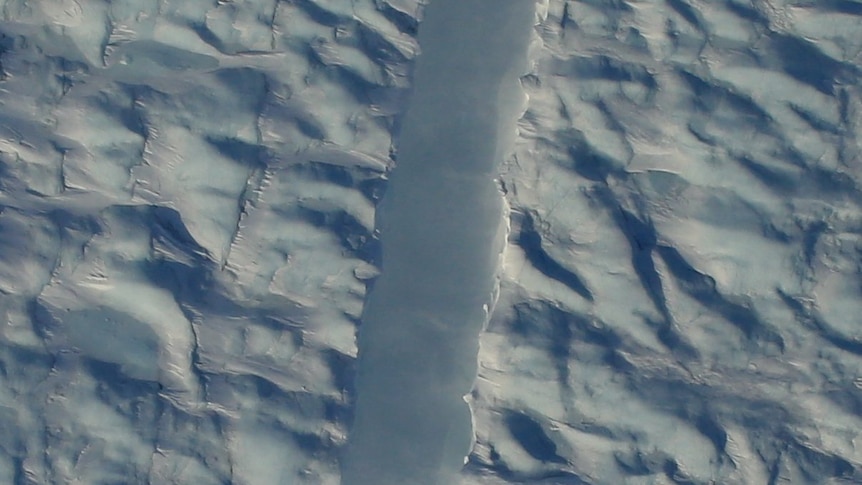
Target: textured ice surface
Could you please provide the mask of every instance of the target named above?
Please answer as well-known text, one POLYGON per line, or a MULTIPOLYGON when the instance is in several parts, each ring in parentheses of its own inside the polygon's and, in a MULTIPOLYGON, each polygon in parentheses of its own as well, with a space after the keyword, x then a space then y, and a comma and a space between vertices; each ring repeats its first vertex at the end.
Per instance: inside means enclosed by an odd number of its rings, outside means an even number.
POLYGON ((355 323, 361 311, 366 281, 377 273, 372 239, 375 202, 383 188, 395 118, 407 88, 419 5, 410 2, 254 1, 180 1, 9 1, 0 3, 3 78, 0 82, 0 303, 4 319, 0 333, 0 483, 182 483, 211 484, 338 483, 337 451, 345 439, 355 342, 355 323))
MULTIPOLYGON (((379 272, 373 215, 391 164, 389 152, 409 90, 424 2, 416 0, 130 0, 0 0, 0 400, 0 483, 339 484, 339 460, 352 410, 354 335, 369 281, 379 272)), ((500 179, 512 215, 498 303, 480 343, 479 375, 470 398, 476 437, 463 477, 465 483, 710 484, 833 484, 862 482, 862 385, 860 147, 862 8, 856 1, 549 0, 538 4, 530 74, 521 79, 530 101, 500 179)))
POLYGON ((522 80, 530 97, 514 156, 507 162, 502 179, 513 212, 500 300, 481 343, 480 374, 473 396, 479 440, 466 469, 468 483, 528 482, 533 483, 856 483, 862 480, 862 327, 860 323, 860 143, 860 7, 854 2, 709 2, 669 0, 665 2, 549 1, 532 50, 533 72, 522 80))

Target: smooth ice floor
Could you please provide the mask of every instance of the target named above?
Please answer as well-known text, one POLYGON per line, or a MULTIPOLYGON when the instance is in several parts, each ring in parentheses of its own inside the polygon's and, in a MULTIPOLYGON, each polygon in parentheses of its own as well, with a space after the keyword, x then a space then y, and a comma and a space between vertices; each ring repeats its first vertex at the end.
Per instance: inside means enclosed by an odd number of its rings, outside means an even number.
POLYGON ((472 439, 470 410, 462 397, 469 392, 476 375, 478 336, 492 301, 496 268, 505 238, 503 199, 493 178, 509 138, 514 136, 517 110, 524 97, 518 85, 535 6, 531 0, 437 0, 429 5, 418 36, 422 54, 418 61, 414 89, 398 147, 397 165, 376 218, 381 235, 383 268, 364 309, 360 331, 356 415, 342 477, 345 485, 428 484, 452 484, 463 463, 472 439))

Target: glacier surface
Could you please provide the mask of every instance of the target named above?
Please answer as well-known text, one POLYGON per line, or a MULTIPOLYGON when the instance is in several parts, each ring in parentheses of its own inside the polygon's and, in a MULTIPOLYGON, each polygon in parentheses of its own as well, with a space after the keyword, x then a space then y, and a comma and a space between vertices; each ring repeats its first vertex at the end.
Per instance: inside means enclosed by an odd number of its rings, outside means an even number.
MULTIPOLYGON (((0 378, 0 484, 338 484, 357 414, 357 333, 368 296, 389 258, 376 225, 403 154, 395 150, 407 129, 425 9, 423 0, 0 0, 0 378)), ((459 481, 471 484, 834 484, 862 482, 862 196, 862 86, 862 3, 850 0, 540 0, 520 86, 497 105, 523 111, 512 138, 494 154, 508 235, 499 267, 497 299, 468 364, 471 444, 459 481)), ((495 263, 499 246, 478 255, 495 263)), ((435 171, 404 187, 445 176, 435 171)), ((465 16, 457 27, 468 33, 474 20, 465 16)), ((450 200, 431 200, 431 210, 442 210, 450 200)))

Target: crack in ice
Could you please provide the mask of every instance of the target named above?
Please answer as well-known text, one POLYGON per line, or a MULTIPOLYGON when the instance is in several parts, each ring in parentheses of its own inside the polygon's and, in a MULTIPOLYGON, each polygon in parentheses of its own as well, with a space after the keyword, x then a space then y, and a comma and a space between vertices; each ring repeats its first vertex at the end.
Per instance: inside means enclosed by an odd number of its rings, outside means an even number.
POLYGON ((504 200, 494 179, 503 156, 508 153, 524 95, 517 80, 525 68, 528 38, 535 11, 534 0, 436 0, 428 7, 418 35, 422 53, 418 60, 411 103, 405 118, 398 146, 398 161, 376 215, 382 249, 382 272, 368 294, 359 335, 359 361, 355 418, 343 469, 344 485, 454 484, 472 442, 472 418, 465 396, 470 392, 477 373, 478 338, 495 299, 495 283, 506 232, 504 200))

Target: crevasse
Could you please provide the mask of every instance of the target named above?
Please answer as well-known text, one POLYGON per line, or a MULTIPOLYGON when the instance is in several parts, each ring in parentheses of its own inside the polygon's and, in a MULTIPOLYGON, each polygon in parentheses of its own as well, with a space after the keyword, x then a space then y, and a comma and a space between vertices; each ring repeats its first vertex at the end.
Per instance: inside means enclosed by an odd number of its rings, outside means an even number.
POLYGON ((470 410, 464 399, 475 379, 479 335, 493 301, 496 274, 505 237, 504 204, 494 179, 504 153, 508 153, 524 95, 517 82, 526 62, 526 50, 535 9, 534 0, 436 0, 427 7, 418 38, 422 52, 416 66, 414 88, 398 142, 398 159, 376 219, 382 250, 382 272, 367 297, 359 333, 359 362, 355 418, 342 470, 345 485, 452 484, 463 463, 472 439, 470 410))

